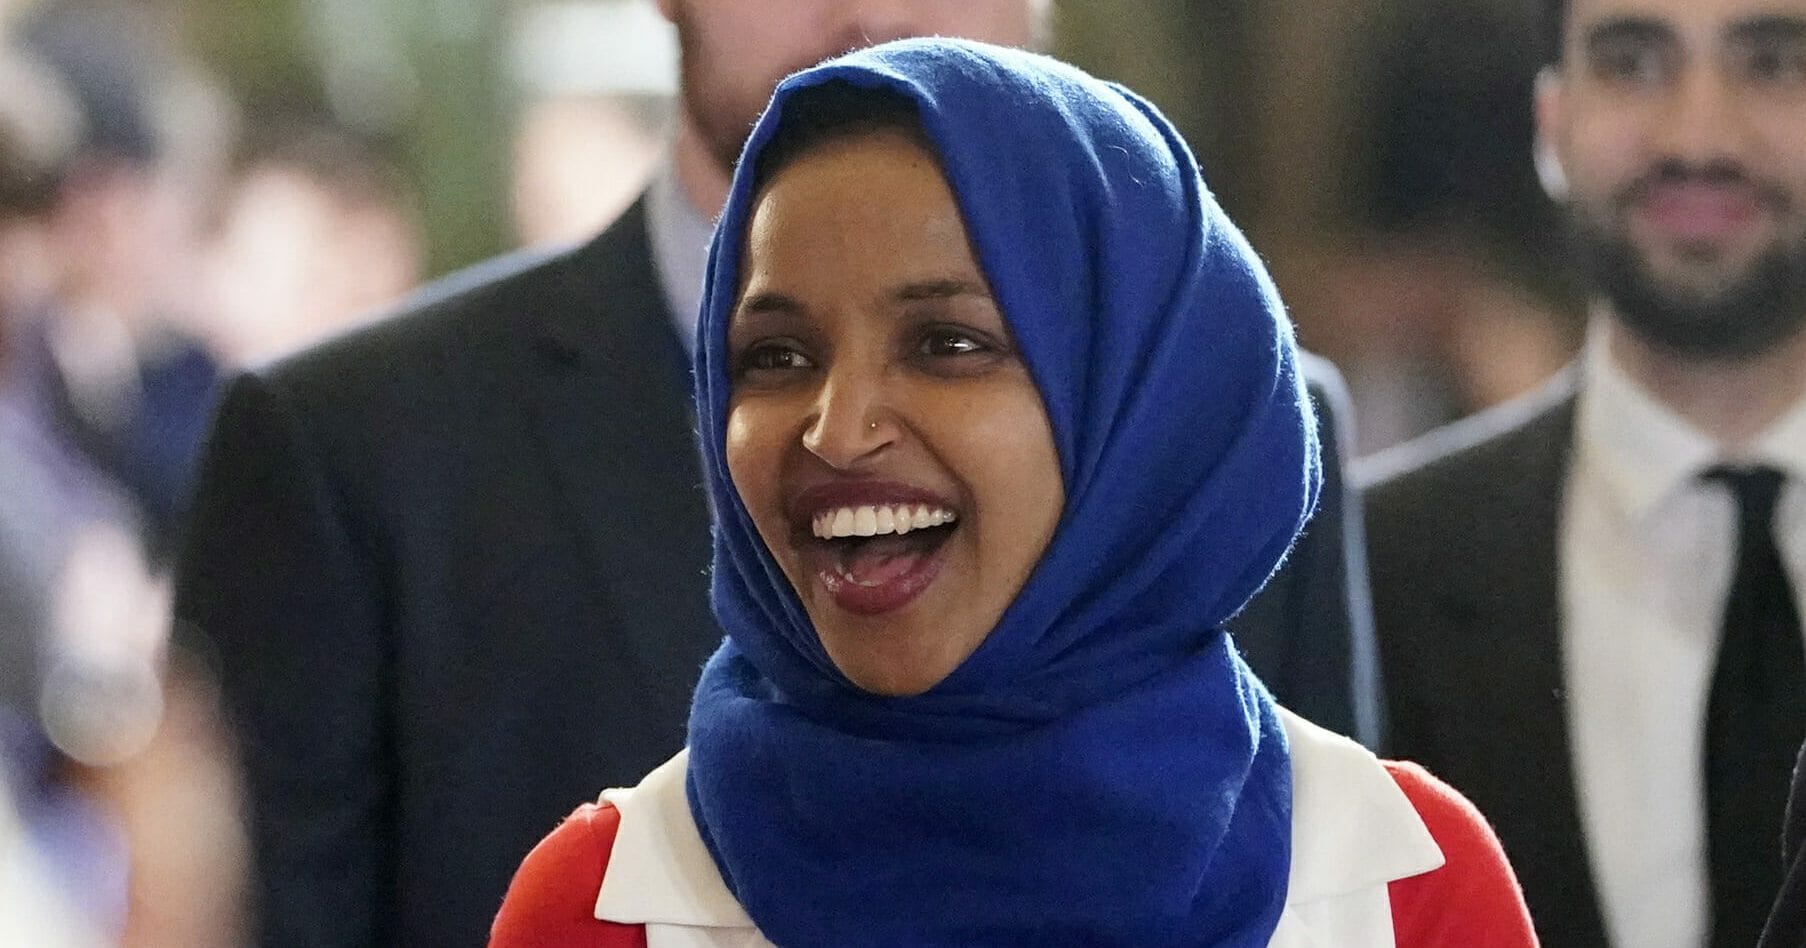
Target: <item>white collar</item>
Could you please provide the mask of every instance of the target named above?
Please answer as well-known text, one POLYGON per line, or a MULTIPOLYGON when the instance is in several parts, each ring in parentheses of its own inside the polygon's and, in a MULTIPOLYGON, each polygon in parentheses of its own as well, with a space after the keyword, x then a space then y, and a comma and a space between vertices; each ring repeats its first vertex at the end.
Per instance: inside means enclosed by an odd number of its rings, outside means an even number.
POLYGON ((727 888, 700 835, 689 806, 685 783, 688 755, 687 748, 647 775, 637 788, 606 791, 601 798, 620 810, 620 822, 594 916, 605 921, 633 924, 668 924, 720 928, 753 928, 750 917, 727 888))
POLYGON ((1806 401, 1793 407, 1740 454, 1731 458, 1713 439, 1694 428, 1628 375, 1610 355, 1604 317, 1595 317, 1582 362, 1582 381, 1577 420, 1577 439, 1587 471, 1598 476, 1622 514, 1631 522, 1640 521, 1665 499, 1675 495, 1711 465, 1727 461, 1771 464, 1797 480, 1806 479, 1806 401))
MULTIPOLYGON (((1439 868, 1445 858, 1410 801, 1377 759, 1361 746, 1281 709, 1293 767, 1293 853, 1287 902, 1289 909, 1371 888, 1439 868)), ((620 822, 594 916, 607 922, 753 929, 753 923, 727 888, 695 825, 685 790, 686 749, 647 776, 637 788, 607 791, 602 798, 620 809, 620 822)))
POLYGON ((1350 739, 1317 726, 1288 711, 1280 709, 1289 744, 1293 773, 1293 850, 1287 905, 1299 906, 1415 876, 1442 867, 1446 858, 1408 797, 1372 753, 1350 739))

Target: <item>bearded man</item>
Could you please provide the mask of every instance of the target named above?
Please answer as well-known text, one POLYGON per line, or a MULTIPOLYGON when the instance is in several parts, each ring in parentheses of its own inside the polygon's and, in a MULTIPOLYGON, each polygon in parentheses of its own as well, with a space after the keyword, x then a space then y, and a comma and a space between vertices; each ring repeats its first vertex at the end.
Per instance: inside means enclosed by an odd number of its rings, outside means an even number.
POLYGON ((1572 220, 1576 259, 1590 285, 1591 332, 1580 363, 1541 395, 1439 432, 1378 460, 1368 502, 1375 603, 1394 753, 1419 761, 1468 795, 1497 825, 1545 945, 1687 948, 1754 944, 1781 877, 1781 827, 1792 766, 1806 728, 1806 672, 1796 591, 1806 571, 1806 33, 1806 0, 1555 0, 1550 9, 1556 54, 1538 80, 1539 169, 1572 220))
MULTIPOLYGON (((1047 31, 1049 0, 660 0, 680 39, 683 96, 668 160, 642 198, 592 242, 566 253, 488 263, 431 288, 398 316, 234 380, 223 400, 202 472, 177 583, 178 638, 216 670, 247 774, 260 945, 478 945, 522 857, 570 808, 600 787, 629 784, 682 746, 692 683, 721 636, 707 606, 709 535, 689 402, 688 360, 711 227, 745 136, 783 75, 854 47, 912 35, 944 35, 1031 46, 1047 31)), ((1378 725, 1361 547, 1335 484, 1335 428, 1325 411, 1326 493, 1315 529, 1235 629, 1252 665, 1294 710, 1371 741, 1378 725)), ((1323 410, 1335 380, 1317 364, 1310 379, 1323 410)))

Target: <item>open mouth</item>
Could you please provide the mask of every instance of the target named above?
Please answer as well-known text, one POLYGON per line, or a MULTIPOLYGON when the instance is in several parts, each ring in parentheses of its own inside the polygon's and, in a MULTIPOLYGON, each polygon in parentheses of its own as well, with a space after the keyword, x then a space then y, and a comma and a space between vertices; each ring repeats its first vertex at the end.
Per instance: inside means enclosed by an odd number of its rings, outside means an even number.
POLYGON ((897 609, 909 603, 938 576, 942 549, 958 527, 959 516, 949 507, 920 503, 831 506, 817 511, 810 517, 810 537, 804 542, 820 583, 839 606, 855 614, 873 615, 897 609))

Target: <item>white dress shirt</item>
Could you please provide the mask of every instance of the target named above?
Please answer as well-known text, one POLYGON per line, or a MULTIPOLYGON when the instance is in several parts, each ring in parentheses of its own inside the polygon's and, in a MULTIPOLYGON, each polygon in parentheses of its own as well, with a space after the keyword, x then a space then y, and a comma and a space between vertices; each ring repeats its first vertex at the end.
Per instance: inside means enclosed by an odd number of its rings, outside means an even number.
POLYGON ((1737 506, 1726 485, 1702 481, 1700 473, 1719 462, 1775 465, 1789 477, 1775 517, 1778 543, 1795 591, 1806 591, 1806 403, 1796 407, 1738 456, 1728 455, 1632 381, 1611 359, 1600 333, 1594 333, 1583 360, 1573 460, 1562 510, 1559 551, 1564 668, 1568 717, 1581 819, 1608 934, 1617 948, 1700 948, 1710 933, 1704 790, 1704 736, 1708 694, 1735 559, 1737 506))
POLYGON ((659 165, 646 193, 646 214, 651 255, 669 313, 686 353, 694 356, 710 244, 714 228, 713 217, 695 209, 677 177, 675 162, 668 156, 659 165))

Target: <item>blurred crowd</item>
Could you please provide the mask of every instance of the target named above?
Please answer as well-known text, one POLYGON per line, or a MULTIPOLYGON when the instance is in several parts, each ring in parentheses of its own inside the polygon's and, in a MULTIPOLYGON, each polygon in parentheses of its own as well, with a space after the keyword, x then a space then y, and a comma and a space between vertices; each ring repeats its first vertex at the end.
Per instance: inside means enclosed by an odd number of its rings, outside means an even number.
POLYGON ((325 121, 244 116, 136 6, 40 3, 11 15, 0 37, 0 470, 0 774, 0 878, 36 893, 21 897, 37 910, 4 914, 32 934, 6 944, 52 944, 60 927, 71 944, 233 944, 239 940, 233 910, 242 860, 232 768, 205 685, 168 661, 168 568, 195 462, 222 374, 250 361, 266 359, 368 316, 407 291, 419 278, 420 256, 408 187, 377 147, 325 121))
MULTIPOLYGON (((0 945, 240 945, 245 853, 231 749, 207 675, 170 651, 169 575, 196 462, 222 381, 237 368, 264 363, 380 316, 421 281, 426 264, 418 192, 392 141, 305 101, 243 104, 192 53, 168 6, 96 0, 0 3, 0 945)), ((658 156, 663 110, 657 95, 598 95, 581 89, 549 91, 523 106, 513 156, 514 237, 524 245, 577 241, 621 212, 658 156)))
MULTIPOLYGON (((190 657, 171 655, 169 575, 198 458, 221 386, 230 375, 383 316, 430 274, 417 173, 393 138, 313 103, 243 102, 190 51, 190 38, 163 6, 101 0, 0 0, 0 945, 229 945, 243 943, 246 852, 237 775, 214 687, 190 657)), ((1426 141, 1450 148, 1449 117, 1499 111, 1498 96, 1524 97, 1526 59, 1504 62, 1471 44, 1487 31, 1434 29, 1439 4, 1399 4, 1401 22, 1371 58, 1394 65, 1375 81, 1381 101, 1354 136, 1377 144, 1349 164, 1372 166, 1363 207, 1327 241, 1295 240, 1283 200, 1255 207, 1252 231, 1277 231, 1274 266, 1310 346, 1340 362, 1354 391, 1361 450, 1372 451, 1533 388, 1570 358, 1579 333, 1558 292, 1543 292, 1463 218, 1498 194, 1423 197, 1425 180, 1481 180, 1473 167, 1420 168, 1426 141)), ((525 246, 571 243, 595 233, 632 202, 663 152, 672 77, 665 84, 562 82, 550 77, 520 101, 509 156, 510 242, 525 246)), ((1489 125, 1456 134, 1514 168, 1524 153, 1489 125)), ((1507 237, 1545 236, 1534 219, 1507 237)))

